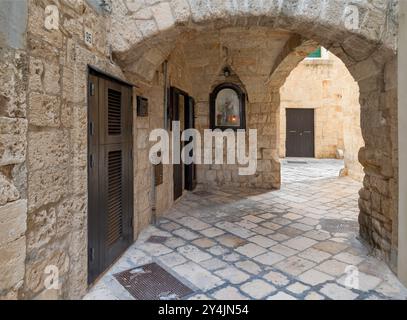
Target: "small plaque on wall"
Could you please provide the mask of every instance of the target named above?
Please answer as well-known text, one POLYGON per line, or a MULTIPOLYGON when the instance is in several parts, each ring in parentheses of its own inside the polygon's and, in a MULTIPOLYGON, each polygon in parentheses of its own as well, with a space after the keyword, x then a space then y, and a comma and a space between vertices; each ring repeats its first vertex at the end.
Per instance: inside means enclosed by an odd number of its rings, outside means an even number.
POLYGON ((138 96, 137 99, 137 116, 142 117, 147 117, 148 115, 148 99, 143 97, 138 96))

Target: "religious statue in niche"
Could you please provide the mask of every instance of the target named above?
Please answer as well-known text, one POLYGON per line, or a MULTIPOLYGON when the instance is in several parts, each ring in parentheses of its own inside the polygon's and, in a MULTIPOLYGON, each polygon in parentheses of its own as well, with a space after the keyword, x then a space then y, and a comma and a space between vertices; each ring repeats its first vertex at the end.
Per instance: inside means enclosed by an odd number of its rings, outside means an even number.
POLYGON ((229 83, 225 83, 216 87, 210 97, 211 109, 211 129, 245 129, 245 95, 239 86, 229 83))

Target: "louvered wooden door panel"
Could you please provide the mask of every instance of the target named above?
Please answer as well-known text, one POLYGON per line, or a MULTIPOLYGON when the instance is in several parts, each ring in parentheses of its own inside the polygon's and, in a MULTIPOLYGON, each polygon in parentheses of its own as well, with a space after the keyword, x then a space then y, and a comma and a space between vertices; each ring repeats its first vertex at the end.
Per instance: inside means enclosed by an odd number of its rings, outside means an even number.
POLYGON ((102 100, 104 105, 104 109, 100 116, 100 120, 101 144, 123 143, 129 140, 128 109, 129 93, 126 88, 114 82, 106 80, 103 83, 102 100))
POLYGON ((89 77, 89 178, 89 217, 88 222, 89 238, 89 273, 88 280, 90 284, 119 257, 133 241, 132 222, 133 213, 132 132, 132 120, 131 87, 121 84, 104 76, 91 73, 89 77))
POLYGON ((131 212, 129 182, 128 180, 130 171, 128 158, 129 156, 129 151, 127 146, 123 144, 109 144, 104 146, 100 149, 101 167, 102 172, 101 177, 100 197, 101 205, 100 210, 102 222, 102 240, 101 246, 103 253, 103 265, 107 267, 114 262, 127 247, 131 240, 131 231, 130 227, 131 223, 131 212))

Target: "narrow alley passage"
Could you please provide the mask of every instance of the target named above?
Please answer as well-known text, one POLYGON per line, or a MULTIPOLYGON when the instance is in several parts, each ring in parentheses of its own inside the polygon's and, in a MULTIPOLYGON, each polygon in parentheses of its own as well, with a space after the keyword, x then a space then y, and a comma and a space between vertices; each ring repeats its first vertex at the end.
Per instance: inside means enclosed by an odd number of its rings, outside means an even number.
POLYGON ((229 300, 252 299, 286 300, 293 299, 406 299, 407 292, 385 264, 373 256, 360 241, 358 235, 358 192, 362 184, 347 177, 338 177, 344 162, 339 160, 285 159, 282 163, 282 189, 277 191, 223 189, 219 190, 203 190, 188 194, 158 221, 157 226, 151 226, 141 234, 138 240, 125 254, 96 284, 85 299, 135 299, 116 279, 114 274, 155 262, 189 288, 192 293, 184 297, 171 297, 187 299, 224 299, 229 300), (161 244, 151 240, 161 239, 161 244))

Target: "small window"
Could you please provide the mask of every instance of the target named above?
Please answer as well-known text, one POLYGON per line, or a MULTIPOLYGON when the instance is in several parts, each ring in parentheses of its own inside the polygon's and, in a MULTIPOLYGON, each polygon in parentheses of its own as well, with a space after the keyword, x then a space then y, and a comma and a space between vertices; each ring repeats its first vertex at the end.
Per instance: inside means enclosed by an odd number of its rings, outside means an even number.
POLYGON ((327 50, 323 47, 318 47, 315 51, 309 54, 306 59, 309 60, 330 59, 329 58, 328 50, 327 50))
POLYGON ((316 50, 308 55, 308 58, 322 58, 322 48, 320 47, 319 46, 316 50))

